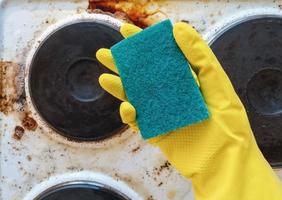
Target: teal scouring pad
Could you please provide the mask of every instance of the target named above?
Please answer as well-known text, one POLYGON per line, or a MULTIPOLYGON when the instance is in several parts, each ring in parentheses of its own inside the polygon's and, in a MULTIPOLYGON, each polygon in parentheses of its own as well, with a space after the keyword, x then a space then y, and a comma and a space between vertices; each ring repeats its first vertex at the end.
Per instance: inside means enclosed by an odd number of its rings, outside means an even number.
POLYGON ((174 130, 178 128, 196 123, 208 118, 209 114, 205 103, 198 87, 192 75, 189 64, 181 51, 177 45, 173 36, 172 25, 169 20, 165 20, 134 35, 118 43, 111 48, 115 63, 117 67, 129 102, 135 107, 137 115, 137 122, 142 135, 145 140, 174 130))

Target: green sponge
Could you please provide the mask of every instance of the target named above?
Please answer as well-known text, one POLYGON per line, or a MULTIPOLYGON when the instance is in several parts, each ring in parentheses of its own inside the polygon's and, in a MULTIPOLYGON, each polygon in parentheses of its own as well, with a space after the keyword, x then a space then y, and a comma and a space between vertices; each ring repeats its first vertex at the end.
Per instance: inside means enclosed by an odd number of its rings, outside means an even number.
POLYGON ((129 102, 135 107, 137 114, 137 122, 142 135, 145 140, 174 130, 179 128, 199 122, 208 118, 209 114, 205 103, 198 87, 193 77, 188 63, 185 57, 177 45, 173 36, 172 25, 168 19, 162 22, 148 28, 139 33, 121 41, 111 48, 112 54, 123 84, 129 102))

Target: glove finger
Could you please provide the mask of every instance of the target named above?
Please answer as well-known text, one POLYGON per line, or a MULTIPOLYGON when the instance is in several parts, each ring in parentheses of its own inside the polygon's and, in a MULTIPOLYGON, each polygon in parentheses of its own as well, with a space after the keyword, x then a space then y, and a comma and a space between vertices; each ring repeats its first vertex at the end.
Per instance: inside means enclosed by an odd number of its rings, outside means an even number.
POLYGON ((115 65, 114 59, 110 50, 111 49, 102 48, 100 49, 96 52, 96 57, 98 60, 100 62, 109 69, 114 72, 118 74, 118 71, 116 66, 115 65))
POLYGON ((104 73, 99 78, 99 82, 102 88, 115 97, 121 100, 122 101, 127 101, 126 95, 123 88, 121 80, 118 76, 110 74, 104 73))
POLYGON ((217 59, 208 45, 201 37, 194 28, 183 22, 179 22, 174 25, 173 32, 176 42, 184 54, 191 65, 191 66, 196 73, 201 87, 202 93, 209 106, 213 105, 218 107, 224 105, 224 104, 234 100, 239 100, 228 77, 225 73, 217 59))
POLYGON ((142 29, 136 26, 131 24, 126 23, 122 25, 120 29, 120 31, 124 38, 130 37, 131 36, 141 31, 142 31, 142 29))
POLYGON ((120 112, 121 118, 123 123, 129 124, 130 127, 135 130, 139 130, 138 129, 136 121, 136 111, 132 104, 131 104, 128 102, 122 102, 120 106, 120 112))

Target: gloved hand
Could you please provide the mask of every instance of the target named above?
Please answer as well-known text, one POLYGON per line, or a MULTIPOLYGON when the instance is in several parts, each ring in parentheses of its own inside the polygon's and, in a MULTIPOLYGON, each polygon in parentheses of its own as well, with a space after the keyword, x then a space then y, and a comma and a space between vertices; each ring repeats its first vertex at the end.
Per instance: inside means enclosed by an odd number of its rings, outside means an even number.
MULTIPOLYGON (((195 30, 185 23, 180 22, 175 24, 173 30, 174 37, 179 47, 191 65, 197 76, 201 90, 211 115, 210 119, 194 125, 185 127, 169 133, 149 140, 151 144, 158 146, 172 165, 184 176, 191 179, 195 196, 197 200, 282 200, 282 186, 279 180, 263 156, 258 147, 249 124, 245 109, 235 92, 232 85, 217 59, 209 47, 195 30)), ((123 122, 128 124, 134 129, 138 128, 135 120, 136 116, 136 112, 133 106, 128 102, 120 79, 117 75, 103 74, 99 79, 101 86, 110 93, 124 102, 120 105, 120 114, 123 122)), ((113 71, 117 72, 110 50, 106 49, 100 49, 96 55, 99 61, 113 71)), ((128 37, 142 30, 135 26, 128 24, 124 24, 121 28, 121 32, 124 37, 128 37)))

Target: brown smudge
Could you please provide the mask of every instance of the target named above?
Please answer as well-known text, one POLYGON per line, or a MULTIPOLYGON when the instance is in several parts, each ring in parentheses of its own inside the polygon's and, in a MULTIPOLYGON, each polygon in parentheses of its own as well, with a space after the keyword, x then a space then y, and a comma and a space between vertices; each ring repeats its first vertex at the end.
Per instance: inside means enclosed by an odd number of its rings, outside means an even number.
POLYGON ((122 18, 126 18, 133 23, 138 26, 142 28, 145 28, 157 22, 158 21, 151 18, 155 15, 156 15, 160 14, 164 16, 165 16, 165 14, 157 8, 150 10, 149 7, 152 3, 153 5, 153 0, 148 0, 140 2, 141 1, 135 0, 89 0, 88 10, 91 12, 97 9, 102 11, 104 12, 108 12, 114 14, 118 17, 121 16, 122 18))
POLYGON ((160 171, 162 171, 164 169, 169 169, 171 165, 167 160, 163 165, 160 166, 160 171))
POLYGON ((148 198, 147 196, 147 200, 154 200, 153 196, 151 194, 148 198))
POLYGON ((19 90, 17 82, 17 77, 19 73, 20 69, 19 65, 11 62, 5 61, 0 61, 0 111, 7 115, 10 112, 14 110, 13 106, 16 101, 18 96, 19 90))
POLYGON ((20 151, 20 148, 14 146, 11 148, 15 151, 20 151))
POLYGON ((155 167, 154 169, 154 173, 157 175, 160 175, 163 170, 169 170, 171 166, 171 164, 167 161, 159 167, 155 167))
POLYGON ((33 158, 29 155, 26 156, 26 157, 28 161, 31 161, 32 159, 33 158))
POLYGON ((25 132, 24 128, 20 126, 16 126, 14 131, 13 138, 17 140, 21 140, 21 139, 24 134, 24 130, 25 132))
POLYGON ((125 181, 127 183, 132 183, 132 178, 129 176, 124 175, 120 175, 116 173, 115 172, 114 176, 119 179, 125 181))
MULTIPOLYGON (((115 170, 106 171, 103 169, 99 170, 104 173, 111 174, 111 175, 114 179, 118 181, 122 181, 133 187, 133 189, 135 188, 142 196, 146 197, 150 196, 150 192, 148 191, 146 187, 144 187, 144 181, 136 179, 131 175, 129 174, 120 174, 120 173, 115 171, 115 170)), ((144 177, 143 178, 144 180, 144 177)))
POLYGON ((134 153, 138 151, 139 149, 140 151, 141 146, 140 148, 140 144, 139 146, 131 150, 132 153, 134 153))
POLYGON ((24 128, 31 131, 35 131, 38 125, 36 121, 31 117, 30 117, 26 114, 23 120, 22 119, 22 124, 24 128))
POLYGON ((172 190, 168 192, 167 195, 168 199, 174 199, 175 195, 176 195, 176 191, 174 190, 172 190))
POLYGON ((179 21, 184 22, 186 22, 184 23, 190 24, 190 22, 191 21, 187 20, 184 19, 179 21))

